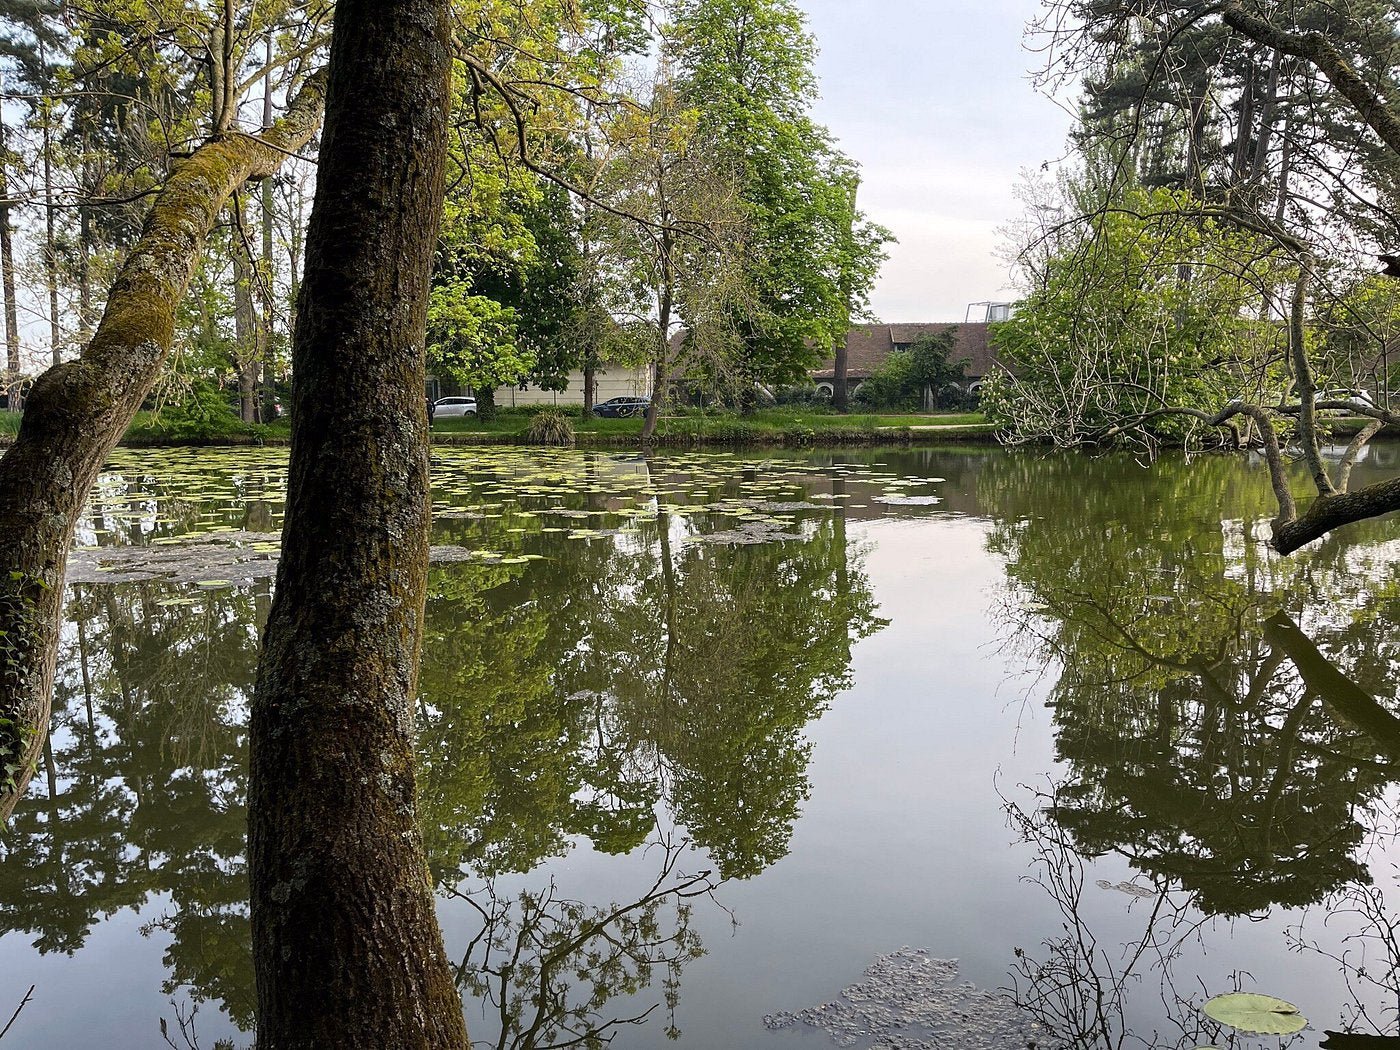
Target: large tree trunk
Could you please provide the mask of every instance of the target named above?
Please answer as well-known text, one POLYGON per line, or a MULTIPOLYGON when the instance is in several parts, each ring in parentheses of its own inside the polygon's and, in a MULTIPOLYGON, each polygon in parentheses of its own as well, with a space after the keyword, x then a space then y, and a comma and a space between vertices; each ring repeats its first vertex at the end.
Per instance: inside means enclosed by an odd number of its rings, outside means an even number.
POLYGON ((319 124, 323 98, 322 76, 309 82, 278 126, 262 138, 236 134, 207 142, 174 169, 151 209, 141 235, 111 289, 102 321, 80 357, 49 370, 34 384, 18 437, 0 462, 0 633, 25 642, 0 671, 0 713, 16 719, 28 737, 14 792, 0 800, 0 819, 7 817, 33 770, 47 728, 67 555, 77 517, 103 463, 159 377, 172 345, 175 317, 210 230, 232 192, 250 178, 266 177, 279 169, 287 155, 307 142, 319 124))
POLYGON ((832 405, 837 412, 845 413, 849 410, 848 355, 848 346, 849 330, 839 334, 834 342, 834 371, 832 405))
POLYGON ((461 1004, 443 948, 416 816, 412 737, 426 589, 429 518, 427 422, 423 395, 426 307, 442 200, 451 59, 451 0, 341 0, 336 9, 326 123, 293 346, 294 390, 292 453, 283 546, 252 709, 249 854, 260 1050, 465 1049, 467 1040, 461 1004))

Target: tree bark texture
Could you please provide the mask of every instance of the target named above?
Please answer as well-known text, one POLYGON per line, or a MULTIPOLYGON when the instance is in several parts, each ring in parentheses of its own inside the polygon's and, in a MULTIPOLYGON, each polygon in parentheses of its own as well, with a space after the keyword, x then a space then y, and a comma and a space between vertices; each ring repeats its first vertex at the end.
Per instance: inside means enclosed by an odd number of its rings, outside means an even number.
POLYGON ((47 729, 68 550, 77 519, 101 467, 159 377, 172 345, 176 309, 188 286, 211 227, 234 190, 249 179, 267 177, 279 169, 288 154, 308 142, 320 121, 323 105, 322 76, 310 80, 280 123, 262 138, 235 134, 207 142, 175 169, 154 202, 139 238, 111 289, 105 312, 93 337, 78 359, 50 369, 34 383, 16 441, 0 461, 0 631, 28 640, 0 677, 0 709, 29 729, 29 741, 14 792, 0 798, 0 819, 7 817, 33 770, 47 729))
POLYGON ((430 516, 424 354, 426 310, 443 194, 451 54, 451 0, 340 0, 333 33, 326 121, 293 344, 294 394, 291 464, 282 551, 252 707, 249 854, 259 1050, 464 1050, 468 1043, 461 1002, 443 947, 416 815, 412 737, 425 600, 430 516))
POLYGON ((1274 521, 1271 545, 1281 554, 1288 554, 1340 527, 1395 511, 1400 509, 1400 477, 1370 485, 1357 491, 1320 495, 1310 504, 1302 515, 1295 518, 1282 516, 1274 521))
POLYGON ((837 412, 846 413, 849 409, 848 372, 848 344, 849 330, 839 334, 834 342, 834 369, 832 405, 837 412))

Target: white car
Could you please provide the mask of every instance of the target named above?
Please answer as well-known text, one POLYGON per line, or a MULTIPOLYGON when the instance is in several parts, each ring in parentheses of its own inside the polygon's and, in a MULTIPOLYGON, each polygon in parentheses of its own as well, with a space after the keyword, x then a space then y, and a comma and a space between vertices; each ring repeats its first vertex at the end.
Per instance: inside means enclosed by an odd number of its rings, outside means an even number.
MULTIPOLYGON (((1349 401, 1365 409, 1375 409, 1376 405, 1370 395, 1365 390, 1336 388, 1319 391, 1316 396, 1316 401, 1349 401)), ((1325 410, 1325 412, 1344 413, 1341 409, 1325 410)))
POLYGON ((477 416, 477 402, 474 397, 444 397, 435 402, 433 413, 434 418, 441 417, 463 417, 468 415, 477 416))

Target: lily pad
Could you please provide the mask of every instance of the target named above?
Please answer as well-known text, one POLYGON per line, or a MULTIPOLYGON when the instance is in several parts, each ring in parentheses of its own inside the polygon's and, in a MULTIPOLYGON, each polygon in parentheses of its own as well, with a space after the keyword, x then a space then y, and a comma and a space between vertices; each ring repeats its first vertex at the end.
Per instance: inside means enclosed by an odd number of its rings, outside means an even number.
POLYGON ((1203 1005, 1202 1010, 1209 1017, 1223 1024, 1247 1033, 1273 1035, 1288 1035, 1300 1031, 1307 1026, 1308 1020, 1299 1013, 1297 1007, 1283 1000, 1263 994, 1236 992, 1213 997, 1203 1005))

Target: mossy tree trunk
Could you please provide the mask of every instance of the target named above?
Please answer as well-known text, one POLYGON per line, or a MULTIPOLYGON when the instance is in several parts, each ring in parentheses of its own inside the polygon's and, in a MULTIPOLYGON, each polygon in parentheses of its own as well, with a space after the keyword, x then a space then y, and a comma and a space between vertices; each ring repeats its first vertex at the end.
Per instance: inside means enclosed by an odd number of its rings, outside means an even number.
POLYGON ((308 142, 320 122, 323 105, 323 76, 310 79, 278 125, 262 137, 231 133, 207 142, 176 167, 155 200, 141 233, 110 291, 104 316, 79 358, 50 369, 34 383, 17 439, 0 461, 0 633, 25 640, 0 675, 0 712, 17 720, 27 740, 14 791, 0 799, 0 820, 8 816, 33 770, 47 731, 68 550, 78 517, 102 465, 158 379, 172 347, 176 311, 192 277, 211 228, 234 190, 250 179, 268 177, 279 169, 288 155, 308 142))
POLYGON ((412 737, 428 565, 429 493, 424 348, 427 303, 443 193, 451 61, 452 0, 339 0, 333 34, 326 122, 293 342, 292 450, 282 552, 252 706, 249 853, 259 1050, 466 1049, 467 1039, 461 1001, 444 951, 416 814, 412 737))

